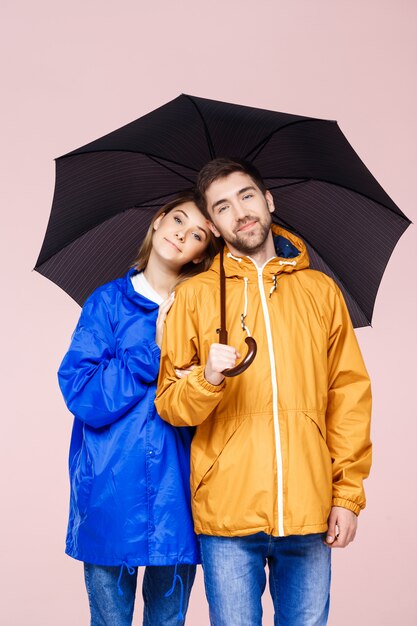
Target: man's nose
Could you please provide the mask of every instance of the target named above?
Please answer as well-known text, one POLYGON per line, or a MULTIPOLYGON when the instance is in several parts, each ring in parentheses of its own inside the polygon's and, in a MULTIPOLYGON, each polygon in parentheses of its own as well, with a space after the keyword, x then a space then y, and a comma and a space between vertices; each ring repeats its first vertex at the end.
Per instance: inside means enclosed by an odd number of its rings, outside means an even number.
POLYGON ((247 211, 246 209, 241 203, 237 202, 234 207, 234 211, 236 219, 240 220, 246 217, 247 215, 247 211))

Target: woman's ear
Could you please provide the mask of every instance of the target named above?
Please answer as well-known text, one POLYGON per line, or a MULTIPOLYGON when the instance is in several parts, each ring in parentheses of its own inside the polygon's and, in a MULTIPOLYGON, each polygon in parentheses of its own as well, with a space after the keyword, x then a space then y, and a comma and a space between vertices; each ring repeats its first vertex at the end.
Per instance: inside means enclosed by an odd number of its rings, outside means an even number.
POLYGON ((201 256, 192 260, 192 263, 197 264, 201 263, 204 260, 205 256, 203 256, 205 255, 201 256))
POLYGON ((165 215, 165 213, 160 214, 155 220, 153 224, 153 230, 155 230, 156 231, 159 227, 160 223, 165 215))

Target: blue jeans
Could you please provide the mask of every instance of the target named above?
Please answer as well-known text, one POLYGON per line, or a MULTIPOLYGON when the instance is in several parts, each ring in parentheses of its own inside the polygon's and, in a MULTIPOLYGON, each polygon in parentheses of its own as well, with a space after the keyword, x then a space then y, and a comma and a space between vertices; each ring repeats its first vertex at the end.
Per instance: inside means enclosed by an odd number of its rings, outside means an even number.
MULTIPOLYGON (((120 567, 100 566, 84 562, 84 575, 89 601, 91 617, 91 626, 131 626, 133 615, 137 581, 138 567, 120 567)), ((196 571, 196 565, 178 565, 175 576, 175 566, 146 566, 142 588, 144 604, 143 626, 182 626, 185 622, 185 616, 188 606, 188 602, 196 571)))
POLYGON ((205 586, 210 612, 210 622, 212 626, 262 626, 262 612, 261 597, 266 584, 265 566, 268 561, 269 573, 269 584, 275 611, 274 626, 326 626, 329 608, 331 558, 331 549, 324 544, 325 533, 279 537, 274 537, 261 532, 247 537, 222 537, 199 535, 204 573, 205 586))

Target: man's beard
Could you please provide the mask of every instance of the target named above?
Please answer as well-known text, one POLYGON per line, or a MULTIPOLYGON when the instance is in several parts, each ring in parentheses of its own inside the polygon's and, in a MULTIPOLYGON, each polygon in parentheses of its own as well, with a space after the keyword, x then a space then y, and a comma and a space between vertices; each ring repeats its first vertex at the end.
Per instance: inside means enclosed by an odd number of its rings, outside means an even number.
POLYGON ((247 215, 244 220, 241 220, 234 234, 234 239, 228 242, 240 252, 248 256, 261 250, 269 234, 272 222, 272 217, 270 213, 268 216, 263 222, 256 218, 247 215), (245 233, 245 232, 240 233, 238 229, 245 225, 247 222, 256 221, 261 227, 256 234, 249 232, 245 233))

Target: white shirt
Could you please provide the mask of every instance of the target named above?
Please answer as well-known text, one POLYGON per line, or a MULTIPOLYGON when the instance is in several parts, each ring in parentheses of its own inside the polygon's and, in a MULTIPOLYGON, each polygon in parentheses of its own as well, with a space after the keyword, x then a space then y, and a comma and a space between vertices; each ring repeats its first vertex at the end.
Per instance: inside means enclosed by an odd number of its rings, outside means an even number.
POLYGON ((134 290, 143 296, 159 305, 163 302, 164 298, 154 290, 145 277, 143 272, 132 275, 131 279, 134 290))

